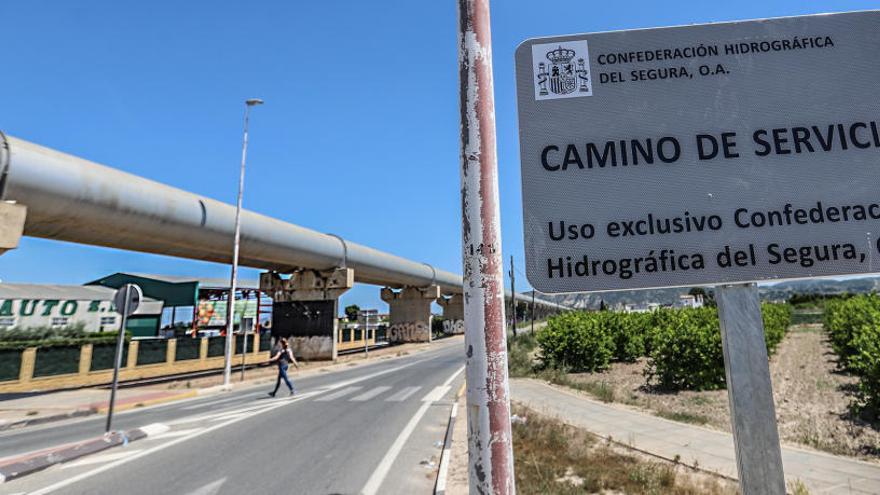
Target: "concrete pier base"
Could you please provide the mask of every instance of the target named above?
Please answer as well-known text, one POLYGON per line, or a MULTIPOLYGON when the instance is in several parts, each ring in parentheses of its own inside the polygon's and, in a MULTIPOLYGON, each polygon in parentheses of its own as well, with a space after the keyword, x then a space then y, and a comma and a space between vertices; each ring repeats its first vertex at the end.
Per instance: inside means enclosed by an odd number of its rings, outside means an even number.
POLYGON ((455 294, 448 297, 442 297, 437 301, 443 309, 443 333, 451 335, 464 334, 464 299, 462 294, 455 294))
POLYGON ((430 286, 424 288, 412 287, 405 287, 397 291, 386 287, 381 290, 381 299, 390 305, 390 326, 387 332, 388 341, 393 343, 412 342, 430 342, 432 337, 431 324, 431 304, 440 297, 440 286, 430 286))
POLYGON ((26 206, 9 202, 0 202, 0 255, 9 250, 17 248, 23 233, 26 216, 26 206))
POLYGON ((349 267, 326 271, 308 270, 297 271, 284 278, 280 273, 270 272, 262 273, 260 277, 260 289, 270 295, 273 300, 273 309, 271 333, 274 338, 282 337, 288 339, 296 357, 307 360, 333 360, 337 359, 338 325, 338 298, 354 285, 354 272, 349 267))

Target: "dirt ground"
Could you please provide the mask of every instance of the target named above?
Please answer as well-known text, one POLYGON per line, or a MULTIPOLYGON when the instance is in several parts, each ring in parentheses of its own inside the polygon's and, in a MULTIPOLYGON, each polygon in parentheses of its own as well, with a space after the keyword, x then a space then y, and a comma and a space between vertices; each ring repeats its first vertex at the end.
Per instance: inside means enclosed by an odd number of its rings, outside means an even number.
MULTIPOLYGON (((771 360, 771 373, 780 437, 784 443, 880 462, 880 425, 872 425, 851 416, 848 409, 850 395, 857 378, 836 371, 836 358, 820 324, 793 325, 771 360)), ((617 402, 648 410, 657 415, 670 419, 698 424, 721 430, 730 431, 727 391, 662 393, 646 390, 643 372, 647 360, 643 359, 635 363, 615 363, 606 372, 596 373, 569 374, 569 378, 602 400, 617 402)))

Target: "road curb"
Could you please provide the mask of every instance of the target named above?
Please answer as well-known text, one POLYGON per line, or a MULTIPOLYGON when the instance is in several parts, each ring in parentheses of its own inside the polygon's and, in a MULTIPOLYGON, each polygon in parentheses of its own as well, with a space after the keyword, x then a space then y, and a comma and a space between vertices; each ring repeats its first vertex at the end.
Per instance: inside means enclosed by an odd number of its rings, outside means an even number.
POLYGON ((167 426, 157 424, 153 424, 123 432, 114 432, 88 440, 44 450, 36 454, 26 454, 0 464, 0 484, 14 480, 45 469, 57 464, 68 462, 115 447, 145 438, 150 435, 161 433, 167 430, 167 426))
POLYGON ((0 424, 0 432, 10 430, 52 422, 68 419, 93 415, 99 411, 94 408, 89 408, 61 414, 21 420, 5 424, 0 424))
POLYGON ((450 463, 453 432, 458 410, 458 403, 461 396, 465 389, 465 384, 464 382, 455 397, 455 402, 451 410, 444 441, 444 445, 442 450, 437 479, 435 483, 434 495, 445 495, 447 475, 450 463))

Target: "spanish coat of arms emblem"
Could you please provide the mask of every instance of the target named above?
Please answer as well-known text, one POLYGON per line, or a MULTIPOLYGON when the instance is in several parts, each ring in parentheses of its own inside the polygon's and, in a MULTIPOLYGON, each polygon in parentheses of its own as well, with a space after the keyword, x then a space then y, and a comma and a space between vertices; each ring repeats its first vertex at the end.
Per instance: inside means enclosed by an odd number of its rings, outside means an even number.
POLYGON ((533 45, 533 56, 535 67, 536 99, 544 99, 592 95, 592 86, 589 71, 589 57, 585 40, 580 42, 533 45))

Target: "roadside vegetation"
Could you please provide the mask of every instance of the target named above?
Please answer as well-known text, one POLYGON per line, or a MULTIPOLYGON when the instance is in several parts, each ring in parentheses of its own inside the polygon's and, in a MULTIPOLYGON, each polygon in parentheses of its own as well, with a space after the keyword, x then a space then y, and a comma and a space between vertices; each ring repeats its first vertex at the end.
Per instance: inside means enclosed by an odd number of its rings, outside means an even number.
MULTIPOLYGON (((63 327, 51 327, 47 326, 24 328, 14 328, 0 332, 0 350, 22 350, 29 347, 43 347, 77 346, 90 343, 95 344, 116 342, 118 332, 90 332, 86 330, 83 324, 79 324, 63 327)), ((130 340, 130 332, 127 332, 126 340, 130 340)))
MULTIPOLYGON (((604 311, 592 312, 571 312, 553 317, 535 337, 540 350, 538 354, 539 368, 562 370, 568 372, 596 372, 605 370, 614 362, 632 363, 643 357, 649 358, 645 374, 647 386, 669 391, 680 390, 711 390, 724 388, 724 366, 719 323, 715 307, 692 309, 663 309, 649 313, 628 313, 604 311)), ((763 304, 762 309, 768 354, 772 354, 782 340, 791 318, 790 306, 785 305, 763 304)))
POLYGON ((842 299, 836 299, 825 304, 824 326, 829 335, 832 347, 837 356, 840 368, 858 377, 857 387, 852 405, 853 411, 868 419, 877 420, 880 416, 880 296, 872 294, 842 299))
MULTIPOLYGON (((596 400, 631 407, 672 420, 730 432, 728 399, 725 384, 719 325, 714 307, 691 310, 664 310, 652 313, 623 314, 610 312, 571 313, 554 317, 535 335, 522 335, 509 341, 510 376, 535 378, 585 393, 596 400)), ((829 298, 810 296, 795 304, 763 304, 762 308, 779 431, 782 441, 832 453, 880 462, 880 422, 877 418, 880 376, 880 296, 829 298)))
POLYGON ((517 492, 524 494, 559 494, 606 493, 682 495, 701 494, 724 495, 737 493, 735 486, 730 482, 697 472, 681 464, 650 459, 598 438, 588 432, 539 415, 533 411, 522 407, 514 407, 514 413, 526 420, 512 424, 517 492))

